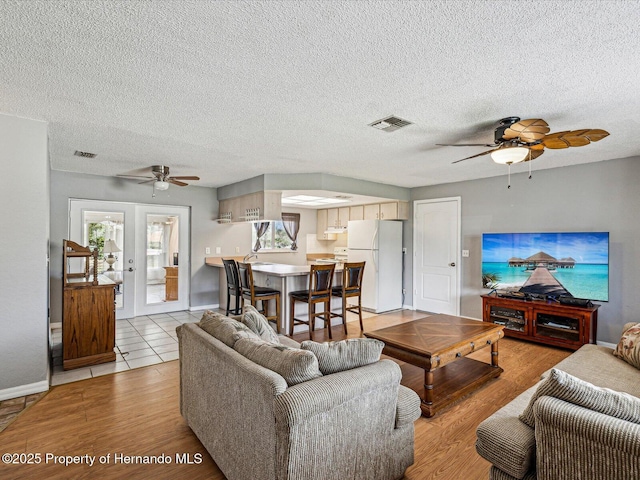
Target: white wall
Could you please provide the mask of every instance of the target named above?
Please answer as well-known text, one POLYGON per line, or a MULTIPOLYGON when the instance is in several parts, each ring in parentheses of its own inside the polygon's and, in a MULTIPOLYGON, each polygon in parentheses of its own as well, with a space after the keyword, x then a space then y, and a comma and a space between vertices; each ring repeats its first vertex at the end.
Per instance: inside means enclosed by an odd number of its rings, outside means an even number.
POLYGON ((48 390, 49 365, 48 360, 48 320, 47 316, 48 286, 49 194, 49 169, 47 143, 47 123, 0 114, 0 164, 2 171, 0 178, 0 197, 3 208, 3 224, 0 239, 0 251, 2 255, 2 274, 0 278, 0 400, 48 390))
MULTIPOLYGON (((461 315, 482 319, 481 294, 486 293, 481 284, 481 235, 486 232, 610 231, 610 263, 609 302, 600 302, 597 333, 597 341, 617 344, 623 325, 627 322, 640 322, 640 242, 640 224, 637 220, 637 214, 640 210, 640 157, 622 159, 537 171, 533 162, 533 178, 528 181, 526 172, 512 175, 511 189, 507 189, 507 177, 497 177, 412 189, 412 200, 462 196, 462 243, 460 249, 470 250, 470 257, 462 259, 461 315)), ((405 224, 405 246, 412 250, 412 222, 405 224)), ((408 262, 405 285, 412 285, 412 264, 408 262)))

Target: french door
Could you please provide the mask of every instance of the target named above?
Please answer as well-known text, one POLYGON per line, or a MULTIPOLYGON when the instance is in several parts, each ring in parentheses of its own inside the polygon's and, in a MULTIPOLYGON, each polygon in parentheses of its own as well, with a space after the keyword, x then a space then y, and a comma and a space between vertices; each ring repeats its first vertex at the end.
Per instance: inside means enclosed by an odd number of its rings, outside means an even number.
POLYGON ((136 316, 188 309, 189 303, 189 207, 159 206, 101 201, 71 199, 69 209, 69 239, 99 250, 98 272, 114 280, 117 284, 116 307, 116 318, 130 318, 136 316))

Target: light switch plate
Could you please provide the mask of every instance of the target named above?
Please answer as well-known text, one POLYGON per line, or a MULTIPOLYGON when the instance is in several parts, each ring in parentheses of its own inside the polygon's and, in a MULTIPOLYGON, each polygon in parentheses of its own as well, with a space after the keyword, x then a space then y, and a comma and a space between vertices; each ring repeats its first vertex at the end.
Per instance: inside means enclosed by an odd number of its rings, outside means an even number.
POLYGON ((221 247, 216 247, 216 254, 221 254, 221 247))
POLYGON ((205 250, 205 254, 209 255, 211 252, 211 251, 210 247, 206 247, 205 250))
POLYGON ((462 257, 469 257, 469 250, 462 250, 462 257))

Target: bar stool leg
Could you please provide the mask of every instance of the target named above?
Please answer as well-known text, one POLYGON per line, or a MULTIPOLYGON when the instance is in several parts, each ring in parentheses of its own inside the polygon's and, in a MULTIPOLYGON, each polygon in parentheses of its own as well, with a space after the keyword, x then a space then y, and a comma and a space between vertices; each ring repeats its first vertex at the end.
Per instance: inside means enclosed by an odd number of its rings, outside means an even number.
POLYGON ((346 321, 347 315, 347 297, 343 297, 342 300, 342 319, 345 336, 348 332, 347 331, 346 321))
POLYGON ((361 300, 361 296, 358 296, 358 308, 359 320, 361 331, 364 331, 363 325, 362 312, 361 300))
POLYGON ((282 317, 280 313, 280 295, 275 296, 276 306, 276 320, 277 332, 278 334, 282 333, 282 317))
POLYGON ((294 332, 295 316, 295 300, 292 296, 290 299, 290 314, 289 316, 290 320, 289 331, 289 335, 292 336, 294 332))
POLYGON ((315 330, 315 304, 311 302, 308 303, 309 327, 309 339, 312 340, 312 330, 315 330))

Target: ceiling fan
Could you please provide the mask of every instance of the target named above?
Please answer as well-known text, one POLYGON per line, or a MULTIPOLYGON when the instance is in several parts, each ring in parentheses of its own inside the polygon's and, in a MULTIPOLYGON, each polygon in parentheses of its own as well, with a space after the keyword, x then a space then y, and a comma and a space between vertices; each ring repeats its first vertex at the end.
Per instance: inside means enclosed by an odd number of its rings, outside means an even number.
POLYGON ((511 164, 535 159, 544 153, 544 148, 555 149, 562 149, 587 145, 592 142, 596 142, 609 135, 607 131, 600 129, 586 129, 548 133, 550 129, 546 121, 542 119, 530 119, 522 120, 518 117, 507 117, 500 120, 494 132, 494 144, 436 144, 440 146, 474 146, 495 147, 490 150, 452 162, 457 163, 470 159, 490 154, 494 162, 511 166, 511 164))
POLYGON ((196 181, 201 179, 196 176, 179 176, 171 177, 169 171, 169 167, 162 165, 155 165, 150 167, 150 172, 152 177, 147 176, 129 175, 115 175, 119 177, 130 178, 143 178, 147 179, 138 183, 141 184, 154 182, 154 189, 159 190, 167 190, 170 184, 181 186, 185 186, 190 185, 181 180, 189 180, 196 181))
POLYGON ((532 160, 538 157, 544 153, 544 148, 555 149, 562 149, 587 145, 592 142, 596 142, 609 135, 605 130, 597 129, 588 129, 556 132, 549 134, 550 130, 546 121, 539 119, 532 119, 522 120, 518 117, 507 117, 500 120, 494 132, 494 144, 436 144, 440 146, 473 146, 496 147, 490 150, 452 162, 456 163, 481 156, 491 154, 494 161, 506 164, 532 160), (494 156, 494 152, 507 151, 516 148, 527 149, 518 151, 522 156, 521 160, 503 161, 497 160, 508 156, 501 154, 494 156))

